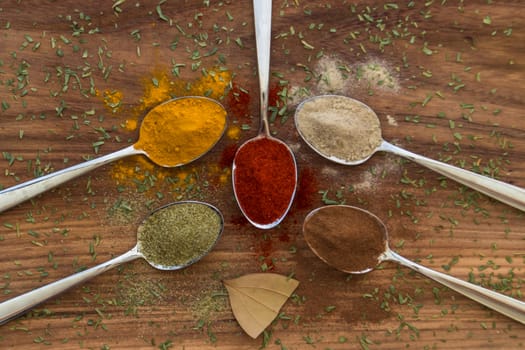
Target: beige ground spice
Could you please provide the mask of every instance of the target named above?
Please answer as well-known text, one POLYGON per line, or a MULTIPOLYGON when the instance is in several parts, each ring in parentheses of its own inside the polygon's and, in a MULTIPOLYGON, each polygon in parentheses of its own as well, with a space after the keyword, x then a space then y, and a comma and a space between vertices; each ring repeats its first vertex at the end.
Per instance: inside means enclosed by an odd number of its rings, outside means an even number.
POLYGON ((376 115, 369 107, 358 101, 344 96, 330 95, 320 96, 306 101, 296 110, 296 125, 300 133, 307 143, 324 156, 331 158, 337 161, 354 162, 369 157, 382 142, 380 123, 376 115))

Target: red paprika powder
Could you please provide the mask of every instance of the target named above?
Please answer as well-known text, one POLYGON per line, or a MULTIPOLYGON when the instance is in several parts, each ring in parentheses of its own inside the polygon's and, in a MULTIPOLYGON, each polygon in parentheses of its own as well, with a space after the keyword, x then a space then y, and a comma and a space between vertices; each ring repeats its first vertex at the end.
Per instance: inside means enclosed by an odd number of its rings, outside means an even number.
POLYGON ((294 197, 297 180, 297 173, 294 159, 286 145, 277 140, 264 137, 260 137, 252 140, 243 145, 237 152, 235 159, 235 165, 233 169, 233 184, 239 207, 250 221, 262 225, 268 225, 274 223, 286 214, 294 197))
POLYGON ((233 81, 232 86, 227 96, 226 103, 229 109, 229 114, 235 118, 242 119, 249 118, 250 110, 250 96, 247 91, 241 88, 233 81))

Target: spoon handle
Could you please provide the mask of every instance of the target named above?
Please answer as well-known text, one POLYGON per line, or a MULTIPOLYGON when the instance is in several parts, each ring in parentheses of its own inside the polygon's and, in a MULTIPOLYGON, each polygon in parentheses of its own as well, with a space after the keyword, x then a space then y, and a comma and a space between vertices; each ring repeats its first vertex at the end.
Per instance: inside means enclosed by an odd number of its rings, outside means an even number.
POLYGON ((136 247, 124 254, 91 268, 75 274, 56 281, 8 300, 0 303, 0 325, 4 324, 20 316, 30 309, 63 292, 70 288, 96 276, 112 268, 141 257, 136 247))
POLYGON ((466 170, 444 163, 416 154, 391 144, 384 140, 378 150, 390 152, 408 159, 433 170, 458 182, 474 189, 484 194, 525 212, 525 189, 482 175, 466 170))
POLYGON ((260 94, 260 111, 262 132, 269 136, 269 128, 267 116, 268 112, 269 79, 270 63, 271 33, 272 2, 271 0, 253 0, 255 31, 258 71, 260 94))
POLYGON ((142 151, 135 149, 134 146, 129 146, 121 150, 69 167, 25 182, 0 191, 0 212, 4 211, 44 192, 68 181, 74 178, 82 175, 94 169, 118 159, 131 155, 143 153, 142 151))
POLYGON ((521 301, 468 282, 459 279, 437 271, 425 267, 403 257, 389 249, 383 255, 383 260, 388 260, 397 262, 402 265, 420 273, 471 299, 481 304, 513 319, 525 325, 525 302, 521 301))

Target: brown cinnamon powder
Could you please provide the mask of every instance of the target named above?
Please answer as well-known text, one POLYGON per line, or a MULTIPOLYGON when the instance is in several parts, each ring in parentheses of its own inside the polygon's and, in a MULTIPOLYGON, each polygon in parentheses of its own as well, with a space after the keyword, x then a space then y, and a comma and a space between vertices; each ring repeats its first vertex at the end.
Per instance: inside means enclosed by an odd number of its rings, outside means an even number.
POLYGON ((355 207, 340 205, 322 207, 311 212, 307 217, 303 226, 303 234, 308 244, 315 254, 328 264, 344 272, 363 273, 375 267, 379 262, 379 256, 386 250, 386 234, 384 225, 375 217, 363 210, 355 207))

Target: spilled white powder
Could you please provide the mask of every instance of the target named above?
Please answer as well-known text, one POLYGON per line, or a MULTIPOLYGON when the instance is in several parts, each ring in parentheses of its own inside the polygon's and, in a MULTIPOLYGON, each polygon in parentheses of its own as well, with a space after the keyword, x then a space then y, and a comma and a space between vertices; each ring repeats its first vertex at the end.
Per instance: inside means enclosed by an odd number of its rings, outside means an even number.
POLYGON ((387 121, 389 125, 394 126, 398 126, 397 120, 393 117, 390 115, 386 115, 387 121))
POLYGON ((373 58, 365 62, 356 64, 352 68, 355 72, 355 78, 357 83, 366 84, 367 88, 396 92, 401 88, 397 78, 397 74, 394 71, 388 64, 381 60, 376 58, 373 58))
POLYGON ((319 78, 317 85, 317 89, 320 93, 325 94, 329 93, 336 94, 344 94, 347 89, 348 91, 349 77, 348 71, 344 69, 346 66, 344 62, 335 57, 323 56, 318 62, 316 66, 315 71, 319 78))
POLYGON ((378 90, 388 92, 397 92, 400 88, 396 70, 383 60, 373 57, 363 62, 347 62, 336 56, 330 56, 326 55, 320 59, 315 67, 314 71, 318 79, 316 89, 319 94, 341 94, 346 95, 359 89, 378 90))

